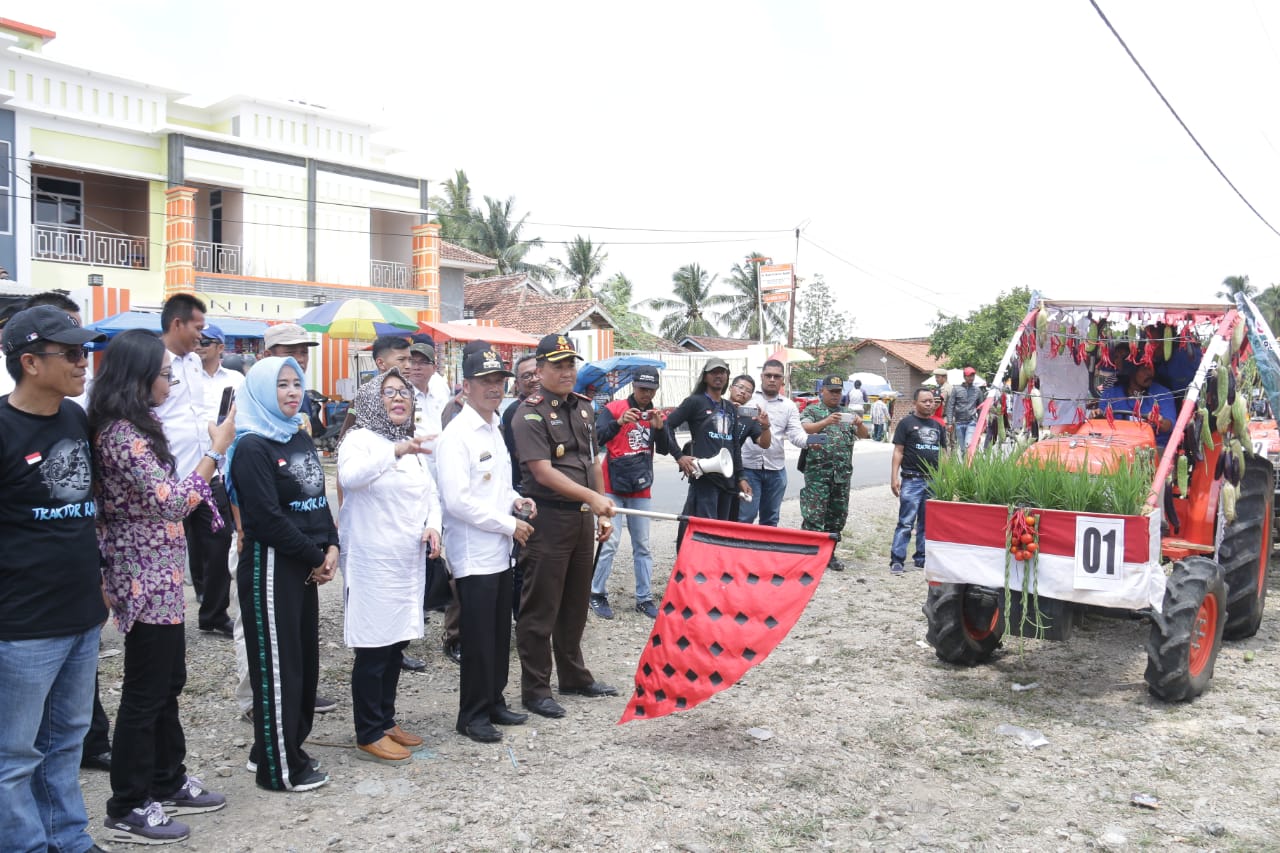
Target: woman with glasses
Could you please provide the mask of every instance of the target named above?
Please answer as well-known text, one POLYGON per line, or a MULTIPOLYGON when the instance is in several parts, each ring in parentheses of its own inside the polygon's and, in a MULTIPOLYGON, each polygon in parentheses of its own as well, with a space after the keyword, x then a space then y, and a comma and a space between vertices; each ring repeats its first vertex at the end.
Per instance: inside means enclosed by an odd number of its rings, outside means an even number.
POLYGON ((397 764, 411 760, 410 750, 422 746, 422 738, 405 731, 397 722, 395 704, 403 652, 410 640, 424 637, 423 608, 426 556, 439 557, 441 510, 424 445, 430 438, 414 435, 414 391, 395 366, 358 388, 353 409, 356 424, 344 437, 338 451, 338 478, 344 497, 340 516, 344 561, 345 641, 355 654, 351 681, 358 759, 397 764))
POLYGON ((301 428, 302 370, 295 358, 267 357, 253 364, 236 396, 238 431, 227 460, 228 492, 239 513, 244 543, 238 564, 237 583, 253 697, 254 742, 248 764, 260 788, 298 792, 318 788, 330 780, 302 747, 312 728, 319 671, 319 609, 317 587, 335 577, 338 557, 338 535, 328 505, 324 472, 309 434, 301 428))
POLYGON ((186 564, 187 542, 182 521, 204 502, 211 506, 215 530, 225 523, 216 509, 209 484, 236 431, 233 417, 207 427, 212 446, 188 477, 176 478, 174 459, 155 409, 168 398, 173 382, 169 354, 158 336, 144 329, 121 332, 108 347, 94 383, 88 415, 97 473, 99 539, 105 588, 118 629, 125 635, 124 678, 112 749, 111 774, 112 795, 107 804, 106 824, 115 840, 138 843, 164 843, 189 837, 188 827, 168 816, 218 810, 226 799, 185 773, 185 738, 178 711, 178 698, 186 681, 183 577, 186 564))

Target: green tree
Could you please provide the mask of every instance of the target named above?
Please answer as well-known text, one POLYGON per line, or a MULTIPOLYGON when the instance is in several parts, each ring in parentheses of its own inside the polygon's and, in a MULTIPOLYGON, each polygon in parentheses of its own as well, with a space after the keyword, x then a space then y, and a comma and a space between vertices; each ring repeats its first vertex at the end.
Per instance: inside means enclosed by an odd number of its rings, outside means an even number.
POLYGON ((649 320, 645 315, 635 310, 632 302, 633 284, 625 274, 617 273, 605 282, 597 297, 604 308, 615 321, 616 346, 621 349, 647 349, 645 339, 653 337, 649 334, 649 320))
POLYGON ((471 190, 465 170, 457 169, 453 178, 444 181, 442 185, 443 194, 431 197, 431 203, 436 209, 442 239, 471 248, 474 238, 474 224, 479 212, 473 207, 471 190))
MULTIPOLYGON (((730 307, 722 316, 732 335, 761 341, 761 311, 759 277, 759 262, 763 257, 755 251, 746 257, 743 262, 734 265, 727 279, 729 290, 730 307)), ((786 327, 784 310, 777 304, 764 305, 764 339, 770 339, 781 334, 786 327)))
POLYGON ((1241 293, 1252 298, 1256 297, 1258 291, 1256 287, 1250 284, 1249 276, 1229 276, 1223 279, 1221 289, 1215 294, 1220 298, 1233 301, 1236 293, 1241 293))
POLYGON ((558 290, 557 294, 569 299, 588 299, 597 297, 594 285, 597 278, 602 275, 608 256, 601 246, 595 246, 590 238, 585 238, 579 235, 566 248, 566 260, 552 259, 550 264, 559 271, 561 276, 569 281, 569 285, 558 290))
POLYGON ((931 323, 930 354, 946 358, 946 364, 951 367, 972 366, 980 373, 989 376, 994 373, 1018 325, 1026 317, 1031 295, 1029 288, 1018 287, 1006 294, 1002 292, 994 303, 983 305, 963 318, 939 312, 936 319, 931 323))
POLYGON ((716 336, 720 334, 706 314, 718 319, 718 315, 704 309, 729 304, 731 300, 729 296, 711 294, 711 289, 717 277, 706 272, 696 262, 681 267, 673 274, 674 298, 657 297, 648 300, 643 304, 652 309, 666 312, 659 324, 659 333, 666 338, 677 340, 689 335, 704 336, 716 336))
POLYGON ((1272 284, 1258 294, 1254 299, 1255 303, 1274 334, 1280 329, 1280 284, 1272 284))
POLYGON ((512 222, 512 209, 515 197, 508 197, 505 201, 484 196, 485 210, 479 213, 473 223, 472 241, 467 247, 495 259, 499 274, 525 273, 538 282, 551 281, 554 277, 553 272, 545 266, 525 260, 530 250, 543 246, 541 238, 524 239, 522 233, 528 214, 522 215, 518 221, 512 222))
POLYGON ((835 301, 822 274, 815 274, 813 281, 805 286, 797 308, 796 344, 816 357, 814 362, 797 363, 792 369, 792 387, 796 389, 810 389, 816 379, 839 367, 843 373, 843 364, 849 357, 857 341, 853 336, 854 319, 846 312, 837 310, 835 301))

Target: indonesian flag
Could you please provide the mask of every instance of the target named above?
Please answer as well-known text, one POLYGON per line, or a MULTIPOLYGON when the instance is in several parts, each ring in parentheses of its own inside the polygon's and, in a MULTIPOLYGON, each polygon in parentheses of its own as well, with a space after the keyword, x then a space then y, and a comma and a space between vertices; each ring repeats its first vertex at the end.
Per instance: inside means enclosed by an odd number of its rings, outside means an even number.
MULTIPOLYGON (((1027 510, 1038 517, 1038 559, 1035 566, 1034 592, 1050 598, 1105 607, 1140 609, 1150 606, 1159 612, 1163 603, 1165 575, 1161 566, 1161 515, 1158 509, 1145 516, 1094 514, 1055 510, 1027 510)), ((1014 560, 1005 542, 1009 511, 1005 506, 929 500, 926 505, 926 579, 930 582, 973 584, 1000 589, 1007 586, 1020 591, 1030 563, 1014 560)))
POLYGON ((748 669, 764 660, 792 628, 816 589, 834 549, 835 537, 828 534, 691 517, 653 629, 638 664, 633 695, 619 724, 636 719, 650 719, 692 708, 738 681, 748 669))

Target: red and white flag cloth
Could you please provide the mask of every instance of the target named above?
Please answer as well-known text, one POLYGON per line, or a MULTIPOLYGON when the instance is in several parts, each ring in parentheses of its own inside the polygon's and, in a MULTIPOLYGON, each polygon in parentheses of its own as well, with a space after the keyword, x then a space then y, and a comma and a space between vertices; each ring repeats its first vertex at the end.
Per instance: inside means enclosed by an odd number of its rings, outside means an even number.
POLYGON ((639 659, 633 694, 619 723, 658 717, 692 708, 738 681, 748 669, 764 660, 793 627, 816 589, 834 549, 835 539, 828 534, 691 517, 649 639, 639 659))
MULTIPOLYGON (((1163 603, 1165 575, 1161 564, 1161 512, 1157 509, 1147 516, 1134 516, 1080 513, 1056 510, 1038 510, 1038 559, 1034 588, 1040 595, 1077 603, 1129 609, 1153 608, 1159 612, 1163 603)), ((1006 557, 1009 557, 1008 587, 1021 590, 1026 564, 1012 559, 1005 541, 1009 510, 1005 506, 929 500, 926 506, 926 581, 971 584, 1003 589, 1006 584, 1006 557)))

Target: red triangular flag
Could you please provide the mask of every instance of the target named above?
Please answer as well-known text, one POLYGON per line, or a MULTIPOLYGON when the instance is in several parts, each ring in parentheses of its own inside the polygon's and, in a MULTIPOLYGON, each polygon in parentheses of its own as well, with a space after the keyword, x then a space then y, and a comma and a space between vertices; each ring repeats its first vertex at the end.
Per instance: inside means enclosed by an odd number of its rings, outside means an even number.
POLYGON ((692 708, 738 681, 748 669, 764 660, 792 628, 816 589, 834 549, 835 540, 828 534, 691 517, 654 626, 638 664, 633 695, 619 723, 656 717, 692 708))

